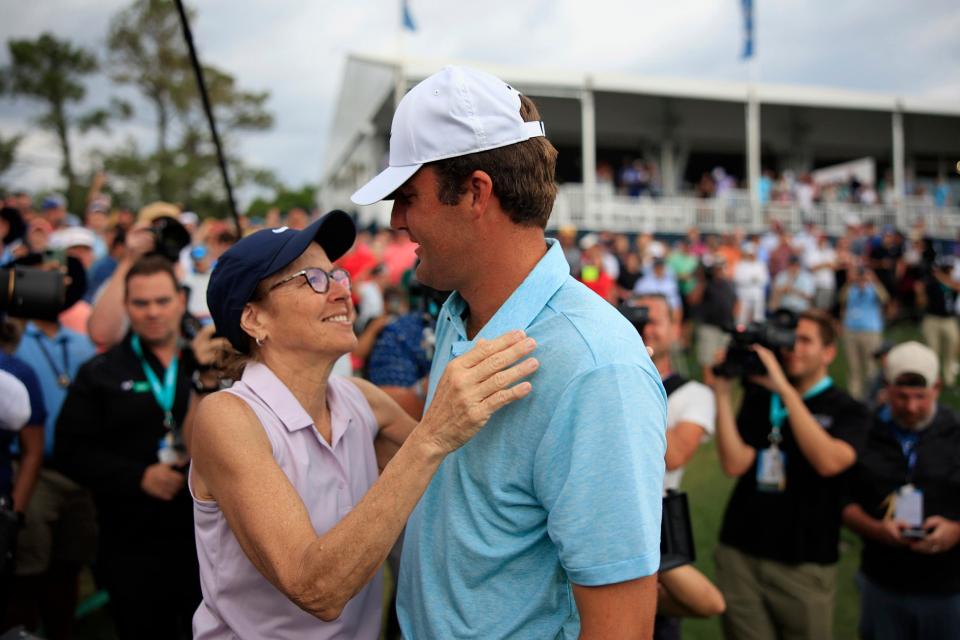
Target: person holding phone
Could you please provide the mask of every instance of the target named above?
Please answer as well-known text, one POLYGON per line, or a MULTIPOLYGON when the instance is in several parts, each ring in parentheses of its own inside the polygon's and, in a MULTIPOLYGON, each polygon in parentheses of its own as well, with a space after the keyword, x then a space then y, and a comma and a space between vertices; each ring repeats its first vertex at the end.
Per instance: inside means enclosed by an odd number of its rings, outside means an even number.
POLYGON ((929 640, 954 637, 960 627, 960 476, 956 470, 960 454, 960 424, 955 413, 937 402, 942 386, 938 376, 939 360, 931 349, 914 341, 895 346, 887 355, 884 374, 888 382, 886 403, 877 410, 867 442, 852 476, 850 502, 843 510, 844 523, 864 539, 859 582, 861 598, 860 634, 865 639, 929 640))

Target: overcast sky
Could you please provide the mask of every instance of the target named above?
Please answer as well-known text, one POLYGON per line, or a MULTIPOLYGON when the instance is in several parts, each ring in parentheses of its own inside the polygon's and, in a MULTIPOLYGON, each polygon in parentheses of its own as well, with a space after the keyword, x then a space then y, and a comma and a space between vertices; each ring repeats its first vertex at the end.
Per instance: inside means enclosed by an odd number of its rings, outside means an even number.
MULTIPOLYGON (((409 56, 587 71, 613 71, 647 75, 741 81, 747 78, 746 65, 738 59, 743 40, 740 0, 487 0, 483 3, 446 0, 409 0, 417 31, 406 34, 404 48, 409 56)), ((318 180, 345 59, 349 52, 389 54, 397 50, 401 0, 195 0, 194 36, 202 60, 231 72, 245 89, 271 92, 268 107, 277 122, 270 132, 244 135, 239 143, 248 162, 274 170, 281 179, 294 186, 318 180)), ((762 81, 840 87, 960 102, 960 4, 955 0, 756 0, 756 45, 762 81)), ((10 37, 33 37, 46 30, 102 53, 109 19, 129 2, 125 0, 0 0, 0 35, 5 43, 10 37)), ((58 148, 52 137, 37 133, 30 119, 36 103, 0 97, 0 131, 5 137, 15 133, 29 134, 9 180, 32 190, 57 186, 58 148)), ((110 135, 88 135, 76 141, 75 163, 86 167, 86 150, 117 144, 130 135, 152 145, 152 113, 143 105, 131 123, 116 127, 110 135)), ((89 106, 105 103, 110 94, 130 96, 102 78, 90 80, 89 106)), ((5 45, 0 52, 0 65, 10 61, 5 45)))

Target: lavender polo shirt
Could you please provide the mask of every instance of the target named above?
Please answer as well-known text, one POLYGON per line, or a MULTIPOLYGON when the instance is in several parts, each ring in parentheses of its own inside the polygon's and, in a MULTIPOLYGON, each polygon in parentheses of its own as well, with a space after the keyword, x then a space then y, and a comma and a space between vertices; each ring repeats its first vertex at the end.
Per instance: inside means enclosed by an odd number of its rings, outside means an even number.
MULTIPOLYGON (((247 364, 242 379, 226 391, 243 399, 257 415, 271 443, 273 456, 307 508, 313 527, 319 536, 328 531, 358 503, 379 476, 373 443, 378 430, 372 411, 359 389, 345 378, 330 377, 326 396, 331 411, 332 441, 329 445, 313 428, 313 421, 289 390, 264 363, 247 364)), ((375 639, 379 637, 382 602, 382 577, 381 572, 349 602, 338 619, 327 623, 304 612, 267 581, 247 558, 216 502, 198 500, 194 495, 194 516, 203 600, 193 619, 194 640, 246 638, 322 639, 375 639)))

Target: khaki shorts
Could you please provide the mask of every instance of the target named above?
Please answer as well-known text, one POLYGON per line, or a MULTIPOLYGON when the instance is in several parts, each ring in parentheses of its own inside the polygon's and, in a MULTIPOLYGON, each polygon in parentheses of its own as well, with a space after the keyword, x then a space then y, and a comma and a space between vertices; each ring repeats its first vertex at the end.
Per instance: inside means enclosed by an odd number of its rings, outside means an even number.
POLYGON ((790 565, 751 556, 729 546, 718 544, 715 553, 717 586, 724 595, 727 607, 723 617, 724 636, 728 639, 747 640, 765 640, 773 638, 820 640, 832 638, 837 566, 808 563, 790 565))
POLYGON ((702 324, 697 327, 696 331, 697 349, 696 347, 698 365, 707 366, 714 364, 717 352, 722 349, 726 349, 729 343, 730 335, 721 329, 712 325, 702 324))
POLYGON ((97 527, 94 505, 90 492, 56 471, 42 469, 25 515, 25 525, 18 535, 15 573, 20 576, 29 576, 44 573, 54 564, 62 564, 79 567, 92 563, 96 555, 97 527))

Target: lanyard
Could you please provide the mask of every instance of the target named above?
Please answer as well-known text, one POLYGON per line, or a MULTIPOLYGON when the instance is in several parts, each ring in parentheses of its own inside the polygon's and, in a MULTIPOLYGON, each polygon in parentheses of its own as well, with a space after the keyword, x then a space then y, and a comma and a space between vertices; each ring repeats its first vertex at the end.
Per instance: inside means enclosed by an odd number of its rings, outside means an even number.
POLYGON ((882 409, 879 417, 889 425, 894 436, 900 447, 907 464, 907 481, 909 483, 916 465, 918 453, 917 448, 920 434, 917 432, 907 431, 900 428, 894 423, 889 405, 882 409))
MULTIPOLYGON (((771 396, 769 416, 772 427, 769 439, 771 443, 776 444, 782 441, 781 429, 784 421, 788 416, 788 412, 782 401, 781 397, 774 392, 771 396)), ((821 393, 832 386, 833 382, 831 376, 826 376, 802 395, 802 399, 806 400, 821 393)))
POLYGON ((154 397, 160 407, 164 412, 164 426, 168 429, 173 429, 174 423, 172 412, 176 393, 177 374, 179 361, 179 352, 175 355, 170 364, 166 369, 162 386, 153 370, 145 359, 138 334, 131 337, 131 345, 140 362, 142 368, 151 388, 154 397))
POLYGON ((57 379, 58 384, 63 388, 68 387, 70 383, 69 372, 69 361, 66 341, 63 337, 59 341, 62 348, 63 362, 63 371, 59 369, 51 353, 49 353, 44 345, 42 337, 38 334, 34 334, 33 337, 36 341, 38 347, 44 356, 57 379))

